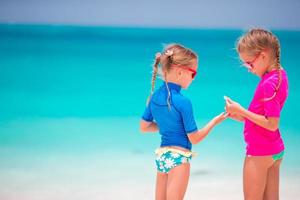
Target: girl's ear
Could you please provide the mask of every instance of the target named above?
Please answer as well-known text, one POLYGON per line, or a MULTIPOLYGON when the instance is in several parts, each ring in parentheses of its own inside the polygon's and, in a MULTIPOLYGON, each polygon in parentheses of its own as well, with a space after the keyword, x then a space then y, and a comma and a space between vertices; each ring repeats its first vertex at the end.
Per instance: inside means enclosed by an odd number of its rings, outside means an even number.
POLYGON ((182 70, 178 69, 177 72, 177 78, 180 79, 183 73, 182 74, 182 70))
POLYGON ((266 52, 264 51, 262 52, 261 53, 262 59, 265 60, 267 56, 266 52))
POLYGON ((176 79, 179 80, 181 75, 180 76, 180 72, 176 69, 175 74, 176 79))

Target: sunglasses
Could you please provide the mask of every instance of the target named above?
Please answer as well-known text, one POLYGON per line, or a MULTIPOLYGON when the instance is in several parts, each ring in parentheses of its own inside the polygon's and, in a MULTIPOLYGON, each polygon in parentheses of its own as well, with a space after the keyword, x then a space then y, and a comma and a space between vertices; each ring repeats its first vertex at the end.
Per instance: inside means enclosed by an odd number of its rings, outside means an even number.
POLYGON ((252 61, 244 62, 243 66, 244 64, 247 68, 252 69, 253 69, 253 68, 254 63, 260 55, 260 53, 257 55, 256 56, 252 61))
POLYGON ((188 71, 191 72, 192 79, 194 79, 197 74, 197 71, 187 66, 177 65, 173 65, 170 67, 175 67, 183 69, 188 71))

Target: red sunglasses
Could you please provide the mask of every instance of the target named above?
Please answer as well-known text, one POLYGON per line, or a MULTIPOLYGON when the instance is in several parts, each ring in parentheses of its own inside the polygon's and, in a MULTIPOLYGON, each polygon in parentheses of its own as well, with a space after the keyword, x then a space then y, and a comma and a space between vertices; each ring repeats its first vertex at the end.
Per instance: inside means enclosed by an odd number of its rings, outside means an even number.
POLYGON ((192 79, 194 79, 197 74, 197 71, 187 66, 177 65, 171 65, 171 67, 175 67, 179 68, 192 72, 191 77, 192 75, 192 79))
POLYGON ((244 65, 249 68, 253 69, 253 65, 254 63, 260 55, 262 53, 260 53, 257 55, 256 56, 252 61, 244 62, 244 65))

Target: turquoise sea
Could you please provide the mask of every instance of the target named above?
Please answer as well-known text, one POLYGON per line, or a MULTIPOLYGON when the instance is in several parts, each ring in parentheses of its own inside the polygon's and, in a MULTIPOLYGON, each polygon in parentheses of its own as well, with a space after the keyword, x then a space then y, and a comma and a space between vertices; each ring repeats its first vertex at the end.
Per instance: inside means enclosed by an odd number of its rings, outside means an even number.
MULTIPOLYGON (((11 200, 75 200, 154 199, 155 169, 153 152, 160 142, 158 134, 143 134, 139 132, 139 122, 150 90, 151 68, 155 52, 161 51, 164 44, 176 42, 191 48, 199 55, 199 72, 195 80, 188 90, 182 92, 192 100, 197 125, 200 129, 206 122, 224 109, 223 95, 229 96, 247 108, 259 79, 242 68, 234 48, 236 39, 242 34, 243 30, 203 29, 181 29, 102 27, 45 25, 24 25, 0 24, 0 199, 11 200)), ((221 199, 242 200, 242 170, 245 147, 242 134, 243 124, 228 119, 214 129, 205 140, 192 148, 200 155, 192 160, 191 176, 186 199, 202 199, 217 200, 221 199)), ((288 74, 290 87, 288 99, 281 115, 280 128, 286 147, 281 173, 281 198, 289 200, 299 199, 300 194, 300 153, 299 146, 300 138, 299 107, 300 93, 300 52, 300 31, 273 30, 281 42, 282 64, 288 74)), ((159 79, 156 84, 157 88, 162 83, 159 79)))

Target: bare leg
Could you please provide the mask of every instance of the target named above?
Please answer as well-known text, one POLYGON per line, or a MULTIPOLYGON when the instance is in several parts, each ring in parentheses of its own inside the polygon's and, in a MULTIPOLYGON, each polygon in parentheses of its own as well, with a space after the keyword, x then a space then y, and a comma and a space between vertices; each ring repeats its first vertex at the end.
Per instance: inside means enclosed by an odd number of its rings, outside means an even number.
POLYGON ((273 165, 269 168, 268 172, 267 179, 266 187, 264 195, 264 200, 279 200, 279 175, 280 167, 282 160, 282 159, 275 161, 273 165))
POLYGON ((272 156, 252 156, 250 157, 248 156, 245 158, 243 174, 244 196, 245 200, 261 200, 263 199, 264 191, 266 186, 268 170, 272 165, 274 162, 272 156))
POLYGON ((167 198, 166 199, 167 190, 168 174, 159 172, 157 172, 156 187, 156 195, 155 199, 158 200, 166 200, 167 198))
POLYGON ((190 164, 188 163, 184 163, 174 168, 170 171, 168 175, 167 194, 167 200, 182 200, 184 197, 187 187, 189 179, 190 171, 190 164))

